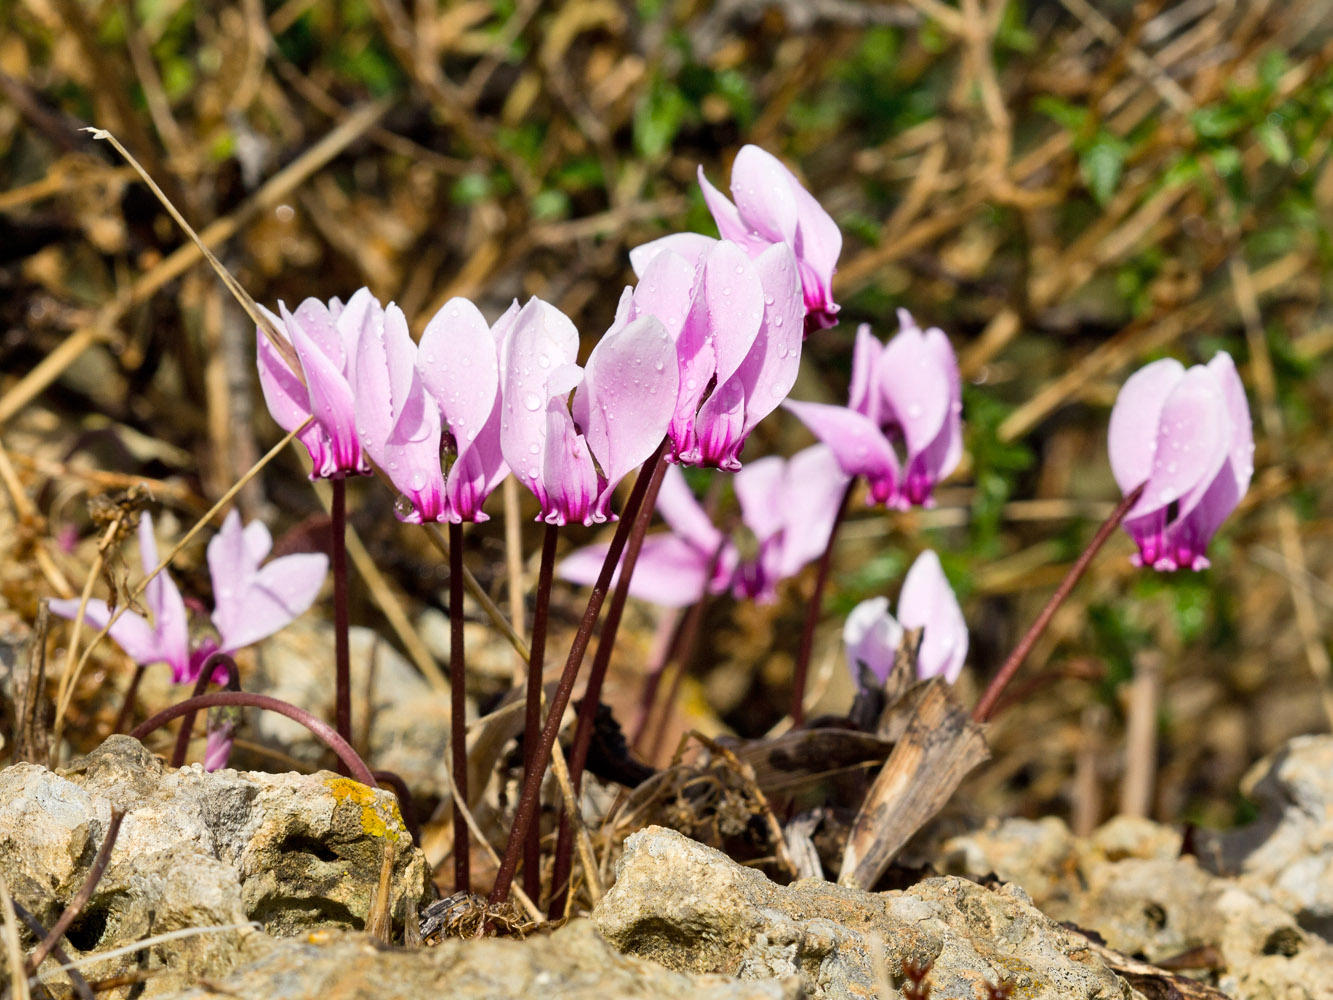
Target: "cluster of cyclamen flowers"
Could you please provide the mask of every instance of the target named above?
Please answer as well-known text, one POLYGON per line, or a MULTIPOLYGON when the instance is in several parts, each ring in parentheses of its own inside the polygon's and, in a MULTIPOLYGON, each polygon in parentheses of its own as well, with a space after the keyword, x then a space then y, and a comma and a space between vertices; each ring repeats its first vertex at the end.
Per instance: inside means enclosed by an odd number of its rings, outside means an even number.
POLYGON ((641 280, 622 294, 614 321, 581 368, 576 362, 580 339, 574 324, 554 306, 535 297, 520 308, 517 301, 491 326, 466 299, 451 299, 431 319, 417 345, 399 308, 381 305, 363 288, 346 303, 308 299, 293 313, 281 306, 272 324, 291 341, 302 370, 299 378, 274 344, 259 336, 260 382, 274 419, 288 431, 315 417, 298 436, 310 453, 315 478, 368 473, 373 459, 407 500, 399 515, 406 521, 485 521, 482 503, 510 470, 539 499, 541 519, 552 524, 601 522, 613 518, 608 502, 617 483, 668 437, 674 462, 738 469, 740 452, 754 426, 781 403, 796 380, 805 328, 827 326, 838 307, 832 301, 831 278, 842 238, 833 222, 779 161, 756 147, 743 148, 732 172, 735 206, 701 179, 725 239, 683 233, 640 248, 631 257, 641 280))

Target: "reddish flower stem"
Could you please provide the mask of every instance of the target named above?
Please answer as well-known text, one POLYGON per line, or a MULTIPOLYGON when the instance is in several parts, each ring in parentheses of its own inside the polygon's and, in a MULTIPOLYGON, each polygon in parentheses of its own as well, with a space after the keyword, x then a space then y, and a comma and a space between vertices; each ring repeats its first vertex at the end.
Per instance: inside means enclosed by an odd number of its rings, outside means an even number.
POLYGON ((223 705, 250 707, 277 712, 303 725, 335 753, 354 779, 372 788, 379 787, 371 771, 353 749, 331 726, 297 706, 270 696, 250 692, 224 691, 210 693, 190 698, 157 713, 138 725, 128 735, 140 740, 174 719, 201 710, 223 705))
POLYGON ((451 751, 455 799, 453 807, 455 892, 470 892, 470 850, 469 831, 462 811, 468 795, 468 782, 466 748, 466 674, 463 625, 463 540, 461 523, 449 523, 450 591, 449 603, 451 642, 449 674, 451 683, 451 751))
POLYGON ((351 695, 349 634, 348 578, 345 535, 346 515, 345 478, 331 479, 332 494, 331 513, 331 559, 334 587, 335 649, 335 727, 340 737, 349 744, 352 738, 351 717, 351 695))
MULTIPOLYGON (((524 776, 532 773, 536 762, 538 735, 541 730, 541 700, 550 593, 552 583, 559 526, 548 523, 545 527, 532 626, 525 710, 524 737, 524 776)), ((523 891, 534 901, 540 897, 541 853, 541 832, 539 823, 534 822, 529 825, 524 842, 523 863, 523 891)))
POLYGON ((1002 692, 1015 674, 1059 608, 1087 569, 1096 555, 1143 493, 1146 481, 1122 499, 1066 574, 1052 596, 991 681, 972 713, 973 720, 983 724, 993 716, 1002 692))
POLYGON ((810 598, 793 675, 793 687, 790 714, 796 727, 802 726, 804 710, 803 702, 806 689, 809 666, 813 650, 814 632, 821 615, 823 595, 829 573, 832 553, 838 531, 843 520, 850 497, 856 482, 856 477, 852 477, 848 482, 838 507, 825 549, 818 562, 814 589, 810 598))
MULTIPOLYGON (((237 666, 231 655, 218 651, 206 658, 194 685, 193 696, 202 695, 210 681, 216 667, 221 666, 227 670, 228 676, 225 688, 232 691, 241 691, 237 666)), ((184 716, 178 734, 169 766, 178 768, 184 765, 197 713, 191 712, 184 716)))
MULTIPOLYGON (((655 467, 629 536, 616 587, 608 606, 579 712, 568 768, 576 803, 581 787, 581 779, 589 751, 604 682, 628 595, 632 577, 654 509, 666 467, 666 462, 659 462, 655 467)), ((570 818, 562 812, 559 825, 551 888, 549 915, 554 920, 563 914, 572 864, 573 842, 570 818)))
POLYGON ((662 460, 664 441, 644 463, 622 513, 601 571, 590 595, 588 604, 573 643, 542 730, 533 767, 526 775, 518 807, 510 832, 508 844, 489 899, 493 905, 507 900, 529 825, 534 821, 540 798, 541 782, 559 731, 561 718, 568 704, 589 641, 613 574, 656 467, 662 460))

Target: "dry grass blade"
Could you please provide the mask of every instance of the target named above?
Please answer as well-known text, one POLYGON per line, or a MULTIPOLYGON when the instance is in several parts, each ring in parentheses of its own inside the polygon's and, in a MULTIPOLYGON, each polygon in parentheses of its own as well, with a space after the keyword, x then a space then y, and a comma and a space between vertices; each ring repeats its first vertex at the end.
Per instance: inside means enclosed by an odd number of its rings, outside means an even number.
POLYGON ((386 838, 383 844, 382 859, 378 883, 374 888, 365 925, 366 934, 385 944, 391 943, 392 937, 391 889, 393 865, 393 853, 390 841, 386 838))
POLYGON ((856 818, 844 852, 839 885, 870 889, 909 838, 946 803, 965 776, 990 755, 980 726, 971 720, 943 678, 934 678, 921 687, 909 724, 872 786, 856 818))
POLYGON ((49 762, 50 744, 46 717, 46 651, 50 617, 48 600, 40 601, 37 620, 27 643, 21 666, 17 669, 14 679, 14 695, 15 715, 12 760, 16 762, 31 762, 45 766, 49 762))
POLYGON ((10 983, 8 991, 13 1000, 30 1000, 31 996, 28 979, 24 971, 24 958, 19 933, 19 920, 5 880, 0 875, 0 913, 4 918, 4 926, 0 930, 10 975, 10 983))
MULTIPOLYGON (((95 1000, 95 994, 83 976, 75 968, 66 968, 65 971, 76 994, 83 1000, 95 1000)), ((30 932, 40 938, 45 938, 47 931, 36 918, 17 901, 13 901, 13 906, 19 917, 27 926, 30 932)), ((71 960, 63 948, 57 944, 51 948, 51 955, 56 961, 68 966, 71 960)))

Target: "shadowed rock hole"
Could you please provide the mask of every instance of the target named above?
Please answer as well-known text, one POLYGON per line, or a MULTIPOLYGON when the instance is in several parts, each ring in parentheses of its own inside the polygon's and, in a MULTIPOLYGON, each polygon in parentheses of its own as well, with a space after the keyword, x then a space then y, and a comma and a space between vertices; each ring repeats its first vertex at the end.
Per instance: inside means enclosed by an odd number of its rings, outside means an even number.
POLYGON ((322 841, 315 838, 299 835, 293 835, 286 838, 282 843, 281 849, 282 853, 299 853, 309 855, 322 862, 333 863, 342 860, 338 854, 322 841))
POLYGON ((1299 953, 1303 944, 1299 932, 1290 927, 1281 927, 1270 933, 1263 944, 1262 951, 1264 955, 1281 955, 1285 957, 1293 957, 1299 953))
POLYGON ((96 949, 107 931, 108 915, 105 909, 90 909, 79 914, 66 932, 65 937, 72 946, 81 952, 88 952, 96 949))
POLYGON ((1167 914, 1165 908, 1158 903, 1152 902, 1145 906, 1144 911, 1144 916, 1153 927, 1160 930, 1166 926, 1167 922, 1167 914))

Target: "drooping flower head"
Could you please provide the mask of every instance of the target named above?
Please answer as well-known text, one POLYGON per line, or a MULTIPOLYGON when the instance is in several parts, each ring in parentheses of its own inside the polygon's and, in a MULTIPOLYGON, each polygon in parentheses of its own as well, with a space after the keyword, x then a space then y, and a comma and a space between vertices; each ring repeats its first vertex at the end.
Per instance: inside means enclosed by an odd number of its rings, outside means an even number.
MULTIPOLYGON (((672 531, 645 537, 630 587, 631 595, 672 608, 692 604, 708 593, 731 592, 738 599, 775 600, 777 583, 794 575, 824 552, 847 484, 830 450, 816 445, 787 459, 771 456, 749 463, 733 479, 741 514, 742 527, 731 536, 717 528, 691 492, 678 466, 666 470, 656 506, 672 531)), ((560 576, 578 583, 592 583, 598 575, 608 547, 596 544, 574 552, 559 567, 560 576)))
MULTIPOLYGON (((721 238, 739 245, 753 259, 757 259, 773 244, 785 244, 792 250, 799 270, 806 312, 804 325, 806 332, 835 326, 839 306, 834 302, 831 285, 842 242, 841 233, 830 216, 781 161, 756 145, 745 145, 738 153, 732 167, 731 187, 734 203, 726 198, 707 179, 701 166, 698 175, 704 198, 718 226, 721 238)), ((710 239, 697 234, 681 234, 653 242, 631 253, 631 260, 640 277, 653 255, 665 246, 689 257, 698 257, 710 239)))
POLYGON ((610 510, 611 493, 626 474, 648 458, 661 443, 675 403, 679 383, 673 342, 662 324, 653 316, 620 316, 594 348, 584 369, 576 364, 579 340, 574 324, 554 306, 534 297, 519 311, 502 348, 500 447, 504 457, 520 482, 536 496, 540 505, 539 519, 554 524, 603 522, 614 517, 610 510))
POLYGON ((477 308, 466 299, 456 298, 445 303, 428 324, 419 346, 412 341, 403 312, 393 303, 384 310, 380 322, 368 326, 359 343, 355 376, 357 428, 366 451, 397 486, 408 504, 395 510, 401 519, 415 524, 430 521, 487 521, 481 505, 508 471, 500 449, 500 425, 498 341, 512 324, 516 308, 505 314, 492 330, 477 308), (441 454, 447 440, 453 459, 446 476, 441 454))
POLYGON ((864 323, 856 333, 849 406, 790 401, 783 405, 805 423, 813 433, 833 449, 845 474, 866 476, 870 501, 903 510, 913 505, 933 506, 933 488, 957 466, 962 454, 961 413, 961 384, 955 355, 945 334, 937 328, 921 329, 906 310, 899 310, 900 332, 887 344, 881 344, 864 323))
MULTIPOLYGON (((217 651, 230 653, 268 637, 294 620, 312 604, 325 578, 328 557, 315 553, 289 555, 263 563, 273 544, 267 528, 257 521, 242 528, 239 514, 233 509, 208 547, 207 557, 214 590, 215 610, 211 619, 219 637, 202 637, 192 645, 186 607, 176 583, 165 569, 150 581, 143 596, 153 621, 126 609, 110 628, 110 636, 141 666, 162 662, 171 665, 174 683, 194 682, 208 656, 217 651)), ((160 562, 150 515, 142 516, 138 531, 141 560, 146 575, 160 562)), ((112 613, 105 600, 89 599, 84 618, 93 628, 104 628, 112 613)), ((78 614, 78 599, 50 601, 51 612, 71 620, 78 614)))
POLYGON ((258 373, 265 400, 275 421, 286 431, 294 430, 313 415, 315 420, 297 436, 312 459, 311 478, 340 478, 354 474, 369 474, 371 470, 362 453, 355 427, 353 394, 349 379, 363 328, 381 317, 380 305, 365 287, 355 293, 345 306, 335 297, 326 304, 310 297, 300 304, 293 314, 280 302, 278 316, 263 310, 277 331, 291 342, 305 382, 289 368, 286 360, 261 331, 257 332, 258 373))
POLYGON ((917 677, 922 680, 942 674, 950 684, 957 680, 965 660, 969 641, 967 628, 955 596, 943 572, 938 556, 931 550, 924 550, 909 569, 899 598, 897 619, 890 612, 887 597, 877 597, 862 602, 847 616, 843 635, 849 669, 859 684, 862 666, 874 674, 882 685, 888 679, 904 629, 923 628, 916 666, 917 677))
POLYGON ((618 323, 650 314, 660 320, 674 343, 679 376, 679 391, 669 429, 674 460, 686 465, 714 466, 734 471, 740 468, 739 455, 752 429, 784 399, 798 376, 802 339, 801 322, 804 309, 799 274, 791 249, 784 243, 767 245, 752 261, 740 245, 724 240, 695 242, 668 237, 649 258, 639 252, 640 282, 620 300, 618 323))
POLYGON ((1152 362, 1131 376, 1122 388, 1111 412, 1108 436, 1110 465, 1123 494, 1146 482, 1146 490, 1122 523, 1140 550, 1134 557, 1135 565, 1147 565, 1164 572, 1184 568, 1202 570, 1210 564, 1204 553, 1209 541, 1246 492, 1253 472, 1253 437, 1251 419, 1243 387, 1230 355, 1221 351, 1205 366, 1186 368, 1173 358, 1152 362))

